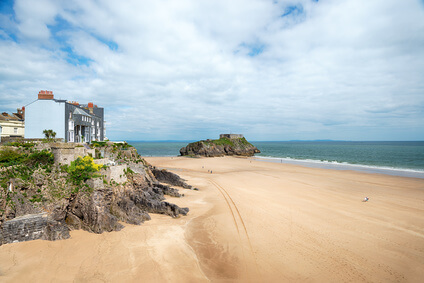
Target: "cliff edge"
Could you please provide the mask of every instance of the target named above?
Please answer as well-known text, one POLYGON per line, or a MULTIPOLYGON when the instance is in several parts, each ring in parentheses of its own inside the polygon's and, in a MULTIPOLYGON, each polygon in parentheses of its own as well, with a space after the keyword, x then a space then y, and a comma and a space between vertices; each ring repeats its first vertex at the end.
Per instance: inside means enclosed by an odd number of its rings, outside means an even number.
POLYGON ((197 156, 214 157, 230 155, 229 156, 235 155, 238 156, 252 156, 256 153, 260 153, 260 151, 243 137, 228 138, 221 135, 221 138, 216 140, 208 140, 210 139, 194 142, 189 144, 185 147, 181 148, 180 151, 181 156, 197 156))
MULTIPOLYGON (((80 229, 100 234, 105 231, 118 231, 124 227, 120 222, 139 225, 150 218, 149 213, 165 214, 174 217, 187 214, 189 210, 166 201, 165 196, 182 197, 178 190, 160 182, 155 176, 153 167, 140 157, 135 148, 125 143, 99 142, 93 143, 91 147, 71 144, 28 143, 22 142, 0 147, 0 245, 9 243, 40 239, 53 240, 70 238, 69 230, 80 229)), ((158 176, 168 184, 186 188, 194 189, 177 176, 162 170, 158 176)))

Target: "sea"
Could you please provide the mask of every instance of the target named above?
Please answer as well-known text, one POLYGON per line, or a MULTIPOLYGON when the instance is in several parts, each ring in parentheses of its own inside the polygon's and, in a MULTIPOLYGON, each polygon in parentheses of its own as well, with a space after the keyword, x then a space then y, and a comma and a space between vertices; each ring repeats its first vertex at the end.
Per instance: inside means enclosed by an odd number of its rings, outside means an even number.
MULTIPOLYGON (((255 159, 263 161, 294 164, 309 167, 322 168, 340 170, 353 170, 371 173, 376 173, 418 178, 424 178, 424 141, 307 141, 256 141, 250 142, 262 152, 255 155, 255 159)), ((190 141, 159 141, 155 142, 139 141, 128 141, 129 144, 133 145, 141 156, 178 156, 180 148, 186 146, 190 141)))

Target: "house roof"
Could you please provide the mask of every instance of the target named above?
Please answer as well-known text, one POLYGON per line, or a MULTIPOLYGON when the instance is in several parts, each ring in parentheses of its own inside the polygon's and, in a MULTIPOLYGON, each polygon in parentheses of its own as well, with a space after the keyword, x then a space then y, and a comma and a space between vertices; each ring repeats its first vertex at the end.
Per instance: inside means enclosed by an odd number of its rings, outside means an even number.
POLYGON ((76 114, 82 115, 91 116, 91 115, 79 108, 75 108, 73 112, 74 116, 76 114))
POLYGON ((7 121, 11 121, 9 120, 15 121, 19 121, 23 119, 20 119, 14 115, 9 115, 8 113, 4 112, 0 114, 0 120, 7 121))

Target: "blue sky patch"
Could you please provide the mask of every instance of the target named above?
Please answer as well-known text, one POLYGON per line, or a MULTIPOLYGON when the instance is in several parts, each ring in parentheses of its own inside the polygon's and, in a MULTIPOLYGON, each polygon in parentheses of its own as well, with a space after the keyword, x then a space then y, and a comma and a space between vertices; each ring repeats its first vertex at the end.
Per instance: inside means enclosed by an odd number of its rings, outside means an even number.
POLYGON ((110 50, 115 51, 118 49, 118 44, 113 41, 104 39, 95 35, 96 34, 91 34, 91 36, 93 36, 97 40, 102 43, 108 46, 110 50))
POLYGON ((3 31, 3 33, 0 33, 0 39, 5 40, 12 40, 17 43, 17 38, 15 33, 13 32, 16 32, 16 28, 12 28, 11 25, 14 25, 16 21, 15 18, 15 13, 13 7, 13 0, 0 0, 0 31, 3 31))
MULTIPOLYGON (((266 45, 260 44, 249 44, 243 43, 239 46, 242 47, 240 48, 247 49, 247 55, 251 57, 254 57, 263 53, 265 46, 266 45)), ((238 50, 234 53, 237 53, 241 50, 238 50)))
POLYGON ((70 46, 67 46, 63 48, 60 49, 67 54, 67 57, 65 59, 67 62, 75 66, 79 66, 84 65, 89 66, 90 63, 94 61, 93 60, 89 58, 76 54, 70 46))
POLYGON ((292 16, 296 16, 300 15, 304 13, 304 9, 302 5, 300 4, 296 5, 288 6, 284 11, 284 13, 280 16, 283 17, 292 16))
POLYGON ((14 16, 13 3, 15 1, 11 0, 0 0, 0 13, 5 14, 9 14, 14 16))

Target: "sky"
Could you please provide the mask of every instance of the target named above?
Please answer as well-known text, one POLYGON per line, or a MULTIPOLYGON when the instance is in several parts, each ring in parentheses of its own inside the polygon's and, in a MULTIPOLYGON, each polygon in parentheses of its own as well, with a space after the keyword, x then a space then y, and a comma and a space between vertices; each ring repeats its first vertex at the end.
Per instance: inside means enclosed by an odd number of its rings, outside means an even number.
POLYGON ((125 1, 105 0, 0 0, 0 111, 9 113, 34 101, 40 90, 51 90, 56 98, 83 103, 91 102, 105 108, 106 134, 110 140, 193 140, 218 138, 220 133, 240 133, 252 141, 277 140, 424 140, 424 0, 418 0, 210 0, 129 0, 125 1))

